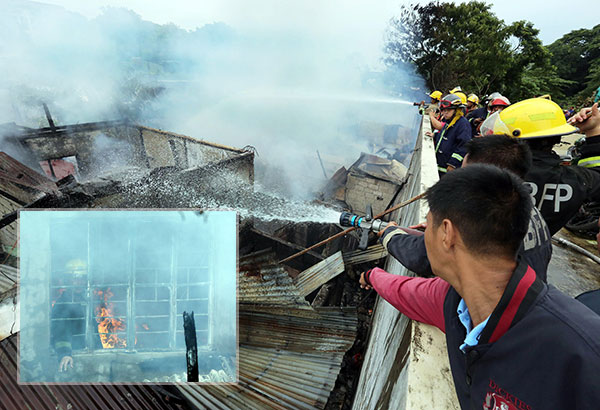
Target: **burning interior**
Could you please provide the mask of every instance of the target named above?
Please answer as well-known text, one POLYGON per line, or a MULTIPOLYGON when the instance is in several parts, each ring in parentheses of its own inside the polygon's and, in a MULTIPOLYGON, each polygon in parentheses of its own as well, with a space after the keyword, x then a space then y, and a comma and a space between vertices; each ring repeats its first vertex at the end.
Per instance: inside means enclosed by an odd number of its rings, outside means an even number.
POLYGON ((235 380, 236 310, 235 270, 236 250, 236 217, 234 212, 154 211, 26 211, 20 217, 22 237, 21 289, 23 304, 23 328, 41 324, 30 317, 44 309, 40 297, 45 294, 47 298, 49 344, 44 347, 40 340, 33 347, 30 340, 21 339, 22 352, 36 351, 35 358, 22 355, 21 381, 71 381, 138 382, 150 379, 158 381, 185 381, 186 368, 183 312, 194 312, 198 353, 202 362, 227 360, 229 364, 225 370, 221 366, 208 368, 226 372, 227 381, 235 380), (53 354, 61 355, 61 348, 67 347, 74 360, 74 371, 67 376, 52 368, 53 354), (40 288, 42 283, 48 286, 47 292, 40 288), (41 375, 36 366, 43 368, 41 375))

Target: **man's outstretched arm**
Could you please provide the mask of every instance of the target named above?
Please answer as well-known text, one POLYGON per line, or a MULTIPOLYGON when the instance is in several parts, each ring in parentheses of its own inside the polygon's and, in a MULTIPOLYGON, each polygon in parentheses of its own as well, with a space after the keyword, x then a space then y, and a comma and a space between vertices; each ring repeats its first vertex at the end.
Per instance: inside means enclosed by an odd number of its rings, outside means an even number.
POLYGON ((447 282, 439 278, 426 278, 410 277, 391 274, 379 268, 375 268, 362 274, 360 280, 361 286, 365 288, 374 288, 377 293, 402 313, 411 319, 438 327, 441 331, 445 331, 443 308, 445 298, 450 286, 447 282))
POLYGON ((418 276, 429 277, 434 276, 428 259, 423 235, 418 236, 408 234, 398 227, 391 225, 382 232, 381 242, 390 254, 409 270, 417 274, 418 276))

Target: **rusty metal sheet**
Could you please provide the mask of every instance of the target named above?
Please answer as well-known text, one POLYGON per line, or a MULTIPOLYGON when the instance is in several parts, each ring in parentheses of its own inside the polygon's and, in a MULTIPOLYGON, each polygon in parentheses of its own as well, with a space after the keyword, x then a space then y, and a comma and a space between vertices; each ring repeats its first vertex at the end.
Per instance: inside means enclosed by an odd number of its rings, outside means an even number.
POLYGON ((205 386, 187 384, 178 387, 192 404, 200 408, 231 409, 266 408, 283 409, 311 409, 324 407, 335 384, 344 354, 354 344, 357 321, 355 309, 325 308, 312 311, 303 309, 260 307, 240 305, 240 316, 239 384, 235 385, 205 386))
MULTIPOLYGON (((39 191, 46 192, 56 192, 57 190, 56 184, 41 174, 28 167, 10 156, 4 152, 0 152, 0 179, 4 185, 7 181, 11 183, 21 185, 29 188, 33 188, 39 191)), ((31 202, 30 195, 25 195, 25 193, 18 199, 24 202, 31 202)))
POLYGON ((311 351, 345 351, 353 343, 356 332, 357 321, 355 308, 343 308, 335 307, 319 308, 313 311, 304 309, 288 308, 278 310, 266 308, 246 306, 242 305, 240 309, 239 319, 240 333, 240 343, 246 346, 281 348, 289 350, 306 352, 311 351))
POLYGON ((266 252, 262 251, 240 258, 239 264, 239 287, 238 294, 240 303, 254 304, 265 306, 293 306, 307 309, 311 308, 309 304, 300 293, 297 287, 283 266, 278 263, 273 252, 266 252))
POLYGON ((322 261, 300 273, 295 279, 294 282, 298 288, 300 295, 305 296, 309 294, 328 281, 343 272, 345 268, 341 250, 322 261))

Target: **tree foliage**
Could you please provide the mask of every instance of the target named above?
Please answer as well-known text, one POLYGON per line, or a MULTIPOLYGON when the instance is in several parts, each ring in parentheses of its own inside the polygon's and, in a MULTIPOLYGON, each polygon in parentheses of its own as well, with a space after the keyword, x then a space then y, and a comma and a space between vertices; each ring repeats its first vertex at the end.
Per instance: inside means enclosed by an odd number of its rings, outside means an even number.
POLYGON ((461 4, 433 2, 423 5, 403 6, 399 16, 392 19, 388 29, 385 49, 386 55, 385 62, 389 65, 410 62, 414 64, 430 89, 448 90, 459 84, 465 90, 481 95, 498 91, 515 100, 557 91, 559 86, 565 86, 556 75, 556 68, 551 64, 549 52, 544 48, 538 36, 539 31, 528 21, 519 21, 507 25, 490 10, 490 5, 476 1, 461 4))
POLYGON ((582 103, 591 96, 600 84, 600 24, 590 29, 581 29, 572 31, 546 47, 551 54, 551 63, 557 66, 557 73, 560 78, 564 80, 569 80, 568 84, 561 88, 568 101, 572 103, 582 103))

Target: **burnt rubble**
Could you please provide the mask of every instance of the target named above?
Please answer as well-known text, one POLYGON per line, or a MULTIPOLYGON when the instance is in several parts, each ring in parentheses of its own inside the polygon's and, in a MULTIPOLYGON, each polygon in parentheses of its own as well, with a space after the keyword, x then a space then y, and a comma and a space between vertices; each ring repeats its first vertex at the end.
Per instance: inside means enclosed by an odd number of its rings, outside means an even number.
MULTIPOLYGON (((13 156, 3 153, 0 157, 0 196, 2 214, 0 229, 4 256, 10 257, 10 246, 15 243, 17 210, 25 208, 170 208, 179 209, 224 207, 239 210, 240 306, 240 366, 241 386, 234 389, 236 393, 221 397, 218 390, 181 388, 189 406, 200 398, 214 400, 234 400, 238 395, 244 403, 256 394, 271 394, 261 381, 270 372, 283 378, 284 369, 262 361, 262 357, 277 357, 276 351, 288 352, 290 360, 302 360, 296 353, 315 354, 314 369, 319 361, 330 363, 327 371, 323 370, 324 390, 317 395, 299 398, 285 391, 274 395, 290 405, 298 405, 297 399, 308 407, 345 409, 351 406, 367 342, 372 311, 376 296, 374 292, 361 290, 358 284, 360 273, 376 264, 382 265, 387 252, 371 238, 371 247, 364 251, 357 251, 358 237, 354 232, 334 240, 283 265, 276 262, 343 230, 337 224, 309 222, 311 212, 326 208, 335 214, 343 209, 362 214, 367 203, 372 202, 378 211, 385 209, 396 199, 406 175, 399 163, 364 154, 349 170, 341 169, 332 177, 313 209, 300 207, 292 213, 289 208, 299 206, 294 202, 259 192, 254 188, 253 153, 124 122, 104 122, 69 126, 54 126, 37 130, 14 127, 13 133, 7 140, 13 156), (104 150, 94 150, 97 138, 106 138, 126 148, 126 155, 118 164, 108 161, 102 166, 104 150), (283 324, 290 322, 301 332, 305 332, 304 345, 290 346, 288 330, 283 324), (279 329, 266 338, 253 332, 264 321, 279 329), (334 323, 343 324, 343 331, 333 332, 334 323), (330 322, 329 329, 316 330, 330 322), (71 172, 59 179, 60 172, 71 172)), ((202 366, 208 373, 202 380, 220 381, 222 377, 211 373, 209 367, 202 366)))

